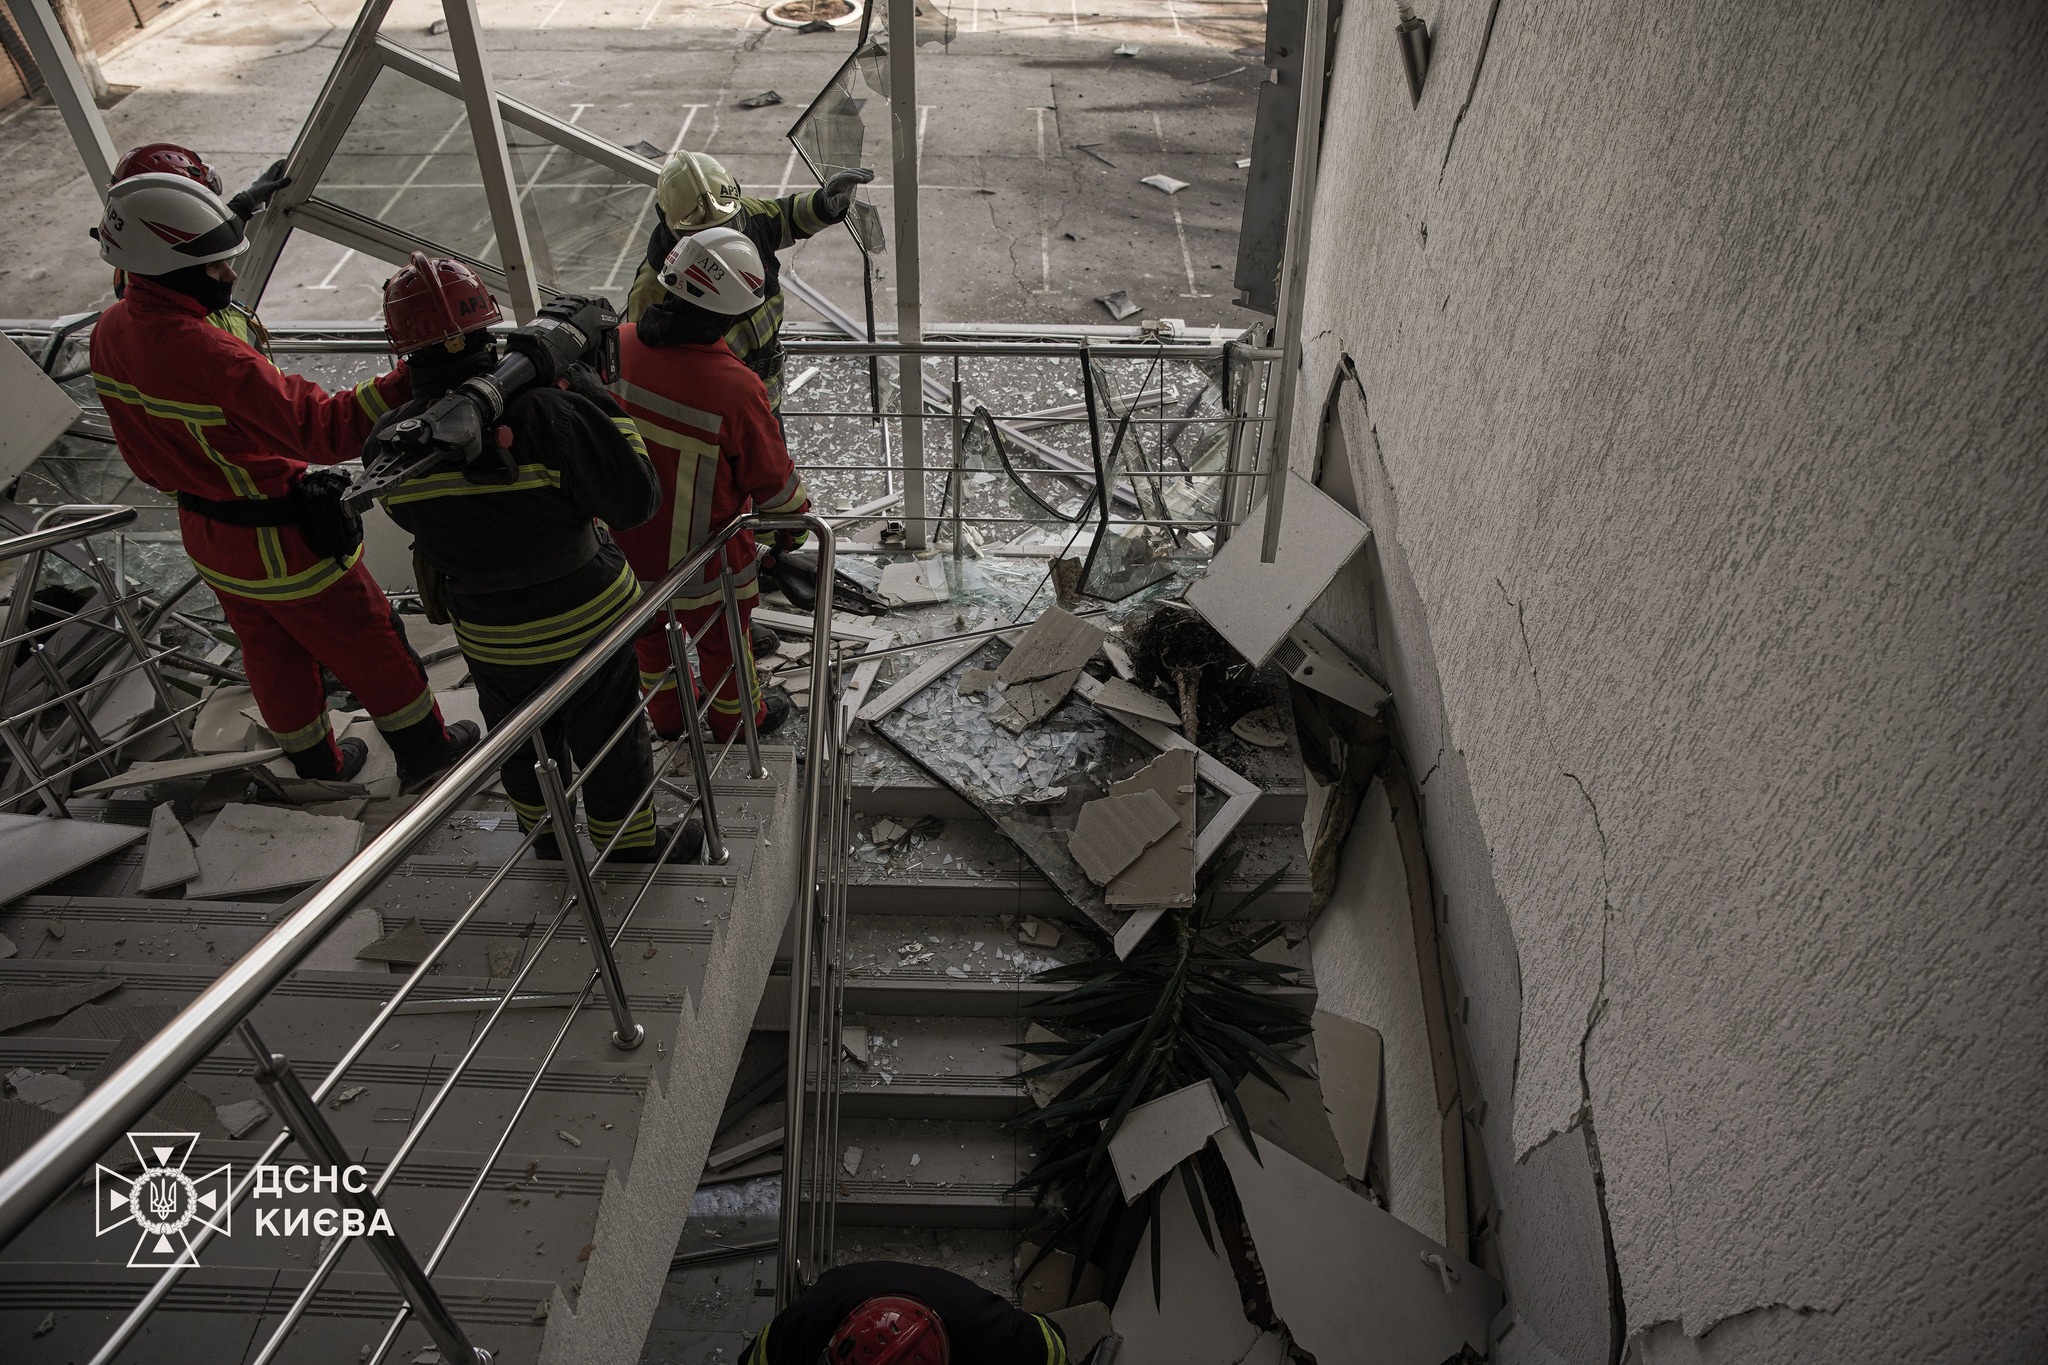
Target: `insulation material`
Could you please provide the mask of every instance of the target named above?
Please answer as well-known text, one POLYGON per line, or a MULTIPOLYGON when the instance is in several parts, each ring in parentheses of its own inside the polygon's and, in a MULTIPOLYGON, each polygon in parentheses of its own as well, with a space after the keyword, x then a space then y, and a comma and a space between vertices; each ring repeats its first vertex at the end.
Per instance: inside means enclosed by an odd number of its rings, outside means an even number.
POLYGON ((1142 854, 1112 879, 1105 890, 1105 902, 1112 906, 1184 906, 1193 904, 1195 889, 1194 839, 1196 822, 1195 754, 1190 749, 1169 749, 1130 778, 1111 784, 1109 791, 1112 798, 1151 791, 1178 815, 1178 826, 1147 847, 1142 854))
MULTIPOLYGON (((1125 1343, 1117 1359, 1136 1365, 1237 1365, 1253 1347, 1260 1332, 1242 1315, 1242 1295, 1232 1270, 1220 1249, 1211 1251, 1195 1219, 1183 1181, 1169 1180, 1160 1192, 1160 1217, 1143 1234, 1113 1310, 1113 1324, 1125 1343), (1159 1239, 1160 1271, 1156 1302, 1152 1270, 1152 1239, 1159 1239)), ((1339 1353, 1326 1358, 1329 1365, 1356 1358, 1339 1353)), ((1216 1221, 1212 1209, 1208 1223, 1213 1230, 1216 1221)))
POLYGON ((1229 1121, 1212 1083, 1205 1080, 1132 1108, 1107 1147, 1127 1204, 1132 1203, 1184 1159, 1198 1152, 1229 1121))
POLYGON ((1332 896, 1311 927, 1310 944, 1319 1008, 1375 1029, 1383 1040, 1383 1099, 1387 1149, 1388 1209, 1437 1243, 1445 1242, 1446 1215, 1442 1155, 1442 1115, 1414 938, 1414 925, 1405 865, 1384 784, 1376 779, 1364 795, 1342 854, 1332 896))
POLYGON ((997 680, 1006 687, 1080 670, 1094 655, 1105 636, 1100 627, 1055 606, 1047 609, 1016 644, 996 671, 997 680))
POLYGON ((125 773, 78 788, 77 795, 88 795, 182 779, 207 776, 260 766, 282 757, 282 749, 271 747, 244 752, 204 755, 172 760, 134 764, 125 773))
POLYGON ((1378 1114, 1382 1061, 1382 1038, 1374 1028, 1318 1008, 1313 1015, 1313 1029, 1322 1099, 1333 1135, 1342 1152, 1344 1173, 1354 1180, 1364 1180, 1378 1114))
POLYGON ((1068 848, 1090 879, 1104 886, 1138 859, 1154 843, 1180 824, 1180 813, 1154 790, 1142 789, 1130 794, 1099 799, 1083 805, 1068 848))
POLYGON ((1104 682, 1093 700, 1095 705, 1127 714, 1145 717, 1173 727, 1181 725, 1181 716, 1174 706, 1121 677, 1115 677, 1104 682))
POLYGON ((142 872, 136 889, 145 894, 188 883, 199 876, 199 866, 192 842, 176 816, 169 802, 156 806, 152 811, 142 872))
POLYGON ((136 827, 0 812, 0 904, 4 904, 143 839, 148 831, 136 827))
POLYGON ((1261 1142, 1256 1159, 1233 1128, 1215 1138, 1232 1177, 1277 1313, 1297 1344, 1325 1365, 1372 1360, 1377 1365, 1439 1365, 1469 1347, 1482 1354, 1489 1346, 1489 1325, 1504 1301, 1500 1286, 1481 1269, 1446 1253, 1441 1245, 1272 1144, 1261 1142))
POLYGON ((201 876, 186 889, 191 899, 212 899, 282 889, 324 879, 348 862, 360 845, 362 826, 357 821, 317 816, 284 808, 234 803, 224 806, 197 846, 201 876))
MULTIPOLYGON (((1204 577, 1189 586, 1184 599, 1250 661, 1261 666, 1367 539, 1366 524, 1298 474, 1289 473, 1278 550, 1273 563, 1261 562, 1261 534, 1233 535, 1215 554, 1204 577)), ((1244 524, 1254 528, 1263 526, 1265 499, 1252 508, 1244 524)))

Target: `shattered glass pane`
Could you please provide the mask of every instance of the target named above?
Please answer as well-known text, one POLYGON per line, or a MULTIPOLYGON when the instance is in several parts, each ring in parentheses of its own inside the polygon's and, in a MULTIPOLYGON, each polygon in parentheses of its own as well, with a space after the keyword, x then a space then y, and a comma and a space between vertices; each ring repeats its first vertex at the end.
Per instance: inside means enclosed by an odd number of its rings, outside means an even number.
MULTIPOLYGON (((789 137, 821 184, 841 170, 885 166, 890 155, 887 54, 881 46, 868 42, 855 51, 832 77, 790 131, 789 137), (873 109, 873 129, 862 111, 873 109)), ((852 235, 863 251, 874 256, 887 248, 880 216, 863 189, 856 191, 854 206, 846 221, 852 235)))
POLYGON ((427 87, 389 68, 380 71, 326 168, 312 199, 414 236, 454 254, 495 265, 500 261, 464 106, 453 97, 427 87))

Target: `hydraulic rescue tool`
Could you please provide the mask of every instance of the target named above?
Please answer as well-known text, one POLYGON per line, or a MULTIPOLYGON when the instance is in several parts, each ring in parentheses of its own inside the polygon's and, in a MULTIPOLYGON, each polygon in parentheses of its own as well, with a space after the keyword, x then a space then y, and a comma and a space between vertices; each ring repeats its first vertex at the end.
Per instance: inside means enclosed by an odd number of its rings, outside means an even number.
POLYGON ((554 385, 569 379, 571 369, 579 364, 595 371, 600 382, 610 383, 619 373, 618 315, 605 298, 592 296, 562 296, 545 305, 533 321, 504 335, 504 356, 490 372, 466 379, 422 413, 377 431, 365 445, 362 473, 353 480, 342 502, 347 511, 358 516, 381 495, 399 484, 444 467, 459 468, 469 483, 510 483, 516 476, 516 458, 510 449, 487 437, 499 422, 509 401, 531 385, 554 385))

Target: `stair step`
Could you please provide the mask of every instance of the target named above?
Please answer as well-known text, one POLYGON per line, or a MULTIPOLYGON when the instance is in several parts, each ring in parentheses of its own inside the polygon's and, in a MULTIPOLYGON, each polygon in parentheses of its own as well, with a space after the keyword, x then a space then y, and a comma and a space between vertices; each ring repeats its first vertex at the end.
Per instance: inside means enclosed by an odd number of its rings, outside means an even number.
POLYGON ((862 1022, 849 1018, 848 1025, 864 1027, 870 1039, 868 1065, 842 1060, 840 1085, 841 1113, 848 1117, 921 1119, 926 1118, 1000 1120, 1028 1111, 1033 1106, 1023 1083, 1017 1079, 1019 1055, 1012 1045, 1021 1041, 1025 1025, 1014 1016, 1001 1018, 892 1016, 874 1015, 862 1022))
POLYGON ((925 1226, 1007 1228, 1028 1226, 1036 1216, 1029 1196, 1009 1194, 1020 1168, 1036 1158, 1033 1136, 1007 1130, 992 1122, 874 1118, 846 1116, 841 1119, 837 1172, 840 1223, 851 1226, 925 1226), (863 1150, 858 1174, 848 1175, 843 1165, 846 1149, 857 1146, 863 1150))

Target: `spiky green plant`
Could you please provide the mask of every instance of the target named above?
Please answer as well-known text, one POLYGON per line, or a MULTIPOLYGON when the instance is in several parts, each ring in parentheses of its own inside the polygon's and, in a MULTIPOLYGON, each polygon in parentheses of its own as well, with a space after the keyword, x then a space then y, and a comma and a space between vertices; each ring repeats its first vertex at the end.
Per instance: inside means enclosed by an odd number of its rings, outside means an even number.
MULTIPOLYGON (((1296 969, 1255 958, 1250 954, 1280 931, 1276 926, 1252 937, 1231 936, 1224 927, 1278 883, 1278 870, 1241 900, 1229 917, 1219 913, 1220 892, 1240 861, 1233 855, 1203 880, 1194 906, 1174 912, 1126 959, 1104 956, 1050 969, 1036 979, 1079 983, 1029 1013, 1067 1036, 1067 1041, 1032 1043, 1028 1052, 1053 1059, 1022 1071, 1024 1077, 1073 1074, 1052 1104, 1014 1122, 1041 1132, 1040 1159, 1014 1189, 1035 1193, 1043 1213, 1025 1237, 1040 1249, 1028 1270, 1057 1250, 1074 1255, 1069 1299, 1089 1262, 1102 1265, 1107 1299, 1115 1300, 1146 1228, 1156 1223, 1167 1174, 1127 1207, 1109 1156, 1109 1144, 1135 1106, 1204 1080, 1212 1081, 1248 1147, 1258 1151, 1236 1087, 1250 1075, 1279 1090, 1268 1065, 1301 1076, 1309 1074, 1276 1050, 1310 1033, 1307 1015, 1264 989, 1294 978, 1296 969)), ((1195 1156, 1176 1165, 1205 1240, 1214 1249, 1195 1156)), ((1150 1240, 1154 1296, 1159 1294, 1160 1237, 1150 1240)))

